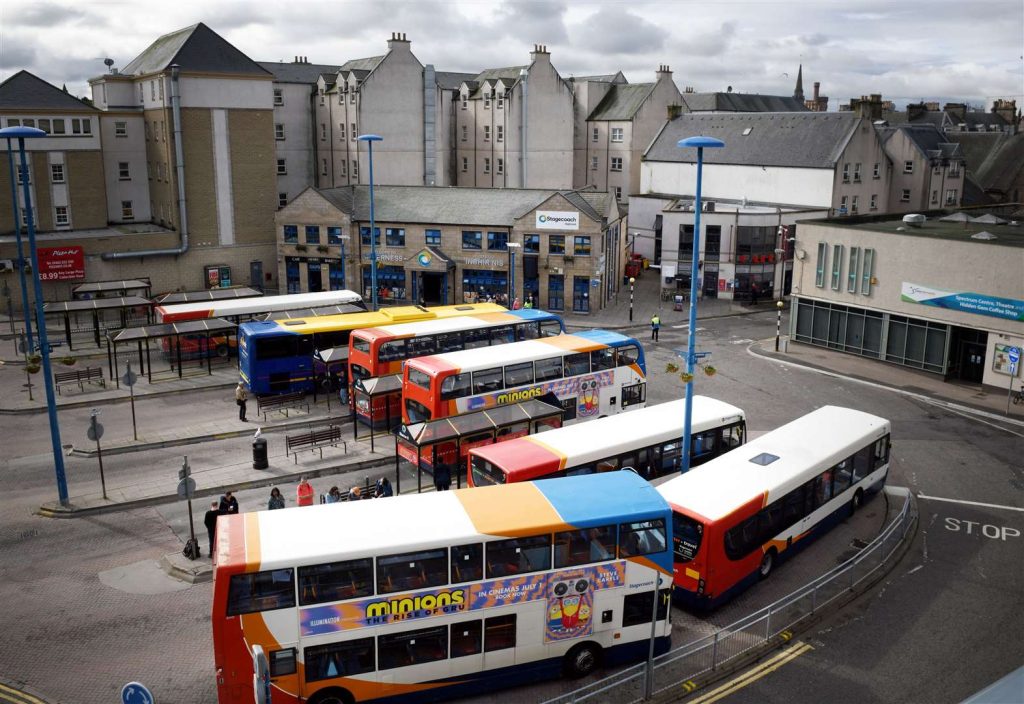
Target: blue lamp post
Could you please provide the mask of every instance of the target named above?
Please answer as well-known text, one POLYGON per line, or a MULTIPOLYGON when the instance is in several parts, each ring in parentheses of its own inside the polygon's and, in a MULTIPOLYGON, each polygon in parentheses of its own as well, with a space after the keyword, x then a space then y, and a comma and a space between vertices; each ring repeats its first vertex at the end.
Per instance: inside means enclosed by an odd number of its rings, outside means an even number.
POLYGON ((43 300, 35 239, 35 229, 28 175, 28 170, 25 143, 26 138, 46 137, 44 130, 19 126, 0 129, 0 137, 6 137, 10 146, 10 139, 17 139, 20 158, 25 216, 27 221, 28 244, 32 265, 32 275, 39 344, 41 354, 53 453, 59 501, 62 506, 68 503, 68 492, 57 415, 50 358, 50 354, 43 309, 43 300))
POLYGON ((17 188, 15 172, 14 154, 12 144, 12 137, 7 137, 7 145, 12 203, 12 217, 16 236, 17 254, 16 263, 20 281, 23 312, 27 342, 27 351, 30 355, 35 351, 31 324, 31 315, 28 303, 27 283, 25 273, 23 250, 17 196, 17 188))
POLYGON ((373 158, 372 143, 383 140, 381 136, 373 134, 359 135, 358 140, 367 143, 368 149, 369 175, 370 213, 371 271, 371 290, 372 310, 376 311, 378 307, 377 264, 377 253, 376 249, 377 241, 375 226, 374 197, 373 158))
POLYGON ((701 195, 703 155, 704 148, 720 148, 726 146, 723 141, 711 137, 697 136, 677 141, 678 148, 697 148, 697 166, 694 235, 692 251, 688 338, 686 366, 690 379, 686 384, 684 433, 681 451, 681 473, 688 472, 690 467, 690 454, 692 427, 693 376, 696 363, 696 330, 700 240, 701 195))

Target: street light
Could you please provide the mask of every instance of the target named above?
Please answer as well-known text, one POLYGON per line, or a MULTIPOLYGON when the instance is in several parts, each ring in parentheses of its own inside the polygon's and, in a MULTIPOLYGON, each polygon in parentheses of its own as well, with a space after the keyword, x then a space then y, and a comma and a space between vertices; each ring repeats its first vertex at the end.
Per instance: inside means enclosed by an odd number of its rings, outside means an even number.
MULTIPOLYGON (((42 290, 39 278, 38 256, 35 239, 35 228, 29 183, 29 173, 25 148, 25 138, 45 137, 47 133, 39 129, 19 126, 0 129, 0 137, 7 137, 9 150, 11 146, 11 139, 17 139, 20 159, 21 180, 23 189, 24 211, 27 222, 29 252, 31 259, 39 348, 41 353, 50 429, 52 449, 54 459, 59 501, 60 505, 68 505, 68 493, 64 465, 64 457, 61 444, 51 369, 50 354, 44 315, 42 290)), ((21 230, 16 221, 16 231, 21 230)))
MULTIPOLYGON (((511 302, 514 298, 514 293, 515 289, 514 282, 514 265, 515 259, 514 255, 517 248, 521 247, 520 243, 508 242, 507 245, 509 257, 508 299, 511 302)), ((525 304, 525 299, 523 303, 525 304)))
POLYGON ((374 202, 373 155, 372 147, 374 142, 382 141, 383 137, 373 134, 359 135, 358 140, 368 144, 369 181, 370 207, 371 276, 371 292, 372 310, 376 311, 378 307, 377 268, 377 259, 374 202))
POLYGON ((347 234, 342 234, 340 237, 340 250, 341 260, 342 282, 342 287, 347 289, 346 255, 345 254, 345 242, 349 240, 350 236, 347 234))
POLYGON ((26 350, 30 355, 34 350, 34 344, 31 323, 31 315, 28 302, 28 298, 21 233, 21 227, 17 197, 14 156, 12 145, 13 135, 7 137, 8 159, 12 201, 12 216, 16 238, 17 254, 16 262, 20 282, 24 321, 27 340, 26 350))
POLYGON ((633 323, 633 314, 634 292, 635 277, 629 277, 630 291, 630 298, 629 317, 629 321, 633 323))
POLYGON ((697 166, 694 235, 692 249, 688 339, 686 362, 689 381, 686 382, 684 435, 681 451, 681 473, 687 472, 690 467, 690 456, 692 421, 693 377, 696 360, 695 348, 696 334, 698 282, 698 264, 700 236, 701 194, 703 158, 703 148, 722 148, 726 144, 722 141, 711 137, 697 136, 677 141, 677 148, 697 148, 697 166))
POLYGON ((778 300, 776 304, 777 308, 777 327, 775 343, 775 351, 778 352, 780 347, 781 315, 784 307, 784 303, 782 300, 778 300))

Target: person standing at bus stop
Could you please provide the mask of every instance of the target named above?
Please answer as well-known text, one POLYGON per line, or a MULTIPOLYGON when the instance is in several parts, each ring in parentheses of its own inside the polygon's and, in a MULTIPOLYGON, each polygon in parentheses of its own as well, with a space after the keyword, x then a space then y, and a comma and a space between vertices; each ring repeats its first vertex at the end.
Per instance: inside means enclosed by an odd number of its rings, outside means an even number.
POLYGON ((314 495, 314 489, 307 481, 305 477, 301 477, 296 491, 297 503, 298 506, 309 506, 313 505, 314 495))
POLYGON ((208 532, 209 544, 209 551, 208 555, 212 558, 214 549, 215 535, 217 521, 221 513, 219 509, 219 505, 217 501, 212 501, 210 509, 204 514, 204 524, 208 532))
POLYGON ((248 394, 243 382, 240 381, 237 386, 235 392, 236 403, 239 409, 239 420, 243 422, 247 422, 246 413, 246 407, 248 394))
POLYGON ((659 332, 661 324, 659 313, 655 313, 651 319, 651 340, 657 342, 658 340, 659 332))

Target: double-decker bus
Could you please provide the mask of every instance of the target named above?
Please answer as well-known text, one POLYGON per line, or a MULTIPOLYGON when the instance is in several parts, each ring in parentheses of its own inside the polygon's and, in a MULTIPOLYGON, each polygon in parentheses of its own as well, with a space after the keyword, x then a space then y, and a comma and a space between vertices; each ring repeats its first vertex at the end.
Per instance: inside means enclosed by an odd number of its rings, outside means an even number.
POLYGON ((610 331, 592 330, 584 332, 515 343, 496 348, 483 348, 416 358, 407 361, 403 368, 403 420, 406 424, 446 417, 528 399, 546 397, 557 401, 565 411, 563 421, 588 420, 643 406, 646 401, 646 368, 642 347, 636 339, 610 331))
POLYGON ((188 303, 156 306, 155 310, 158 322, 165 323, 216 318, 226 319, 237 324, 262 317, 268 314, 283 311, 353 304, 360 304, 362 300, 358 293, 347 290, 338 290, 309 293, 212 301, 204 301, 188 303))
POLYGON ((314 350, 348 345, 350 331, 390 324, 506 311, 504 307, 491 303, 433 307, 407 306, 382 309, 378 311, 247 323, 240 325, 238 334, 240 376, 254 394, 264 394, 311 390, 314 384, 313 361, 314 350))
MULTIPOLYGON (((470 450, 468 473, 470 486, 514 483, 554 477, 598 473, 629 468, 650 480, 679 470, 685 419, 685 400, 677 400, 599 419, 585 425, 570 426, 470 450)), ((694 395, 692 409, 691 466, 695 467, 741 445, 745 437, 745 415, 741 409, 716 399, 694 395)))
POLYGON ((867 494, 883 487, 889 467, 890 423, 881 417, 841 407, 824 406, 658 487, 673 509, 674 595, 683 603, 702 608, 714 608, 758 579, 767 577, 778 560, 785 558, 861 506, 867 494))
MULTIPOLYGON (((446 319, 383 326, 354 331, 349 338, 349 382, 400 373, 403 360, 415 357, 497 345, 558 335, 565 331, 561 316, 532 308, 497 313, 485 313, 446 319)), ((372 414, 367 400, 356 403, 357 415, 376 425, 387 418, 384 397, 375 400, 372 414)), ((392 418, 401 418, 400 394, 396 394, 390 401, 392 418)))
POLYGON ((670 508, 654 488, 631 472, 597 475, 225 516, 218 521, 213 586, 212 629, 219 704, 253 704, 254 645, 261 648, 267 663, 274 704, 336 704, 372 701, 432 701, 558 675, 581 676, 600 666, 645 658, 653 634, 656 653, 666 652, 670 644, 668 596, 671 575, 670 508))

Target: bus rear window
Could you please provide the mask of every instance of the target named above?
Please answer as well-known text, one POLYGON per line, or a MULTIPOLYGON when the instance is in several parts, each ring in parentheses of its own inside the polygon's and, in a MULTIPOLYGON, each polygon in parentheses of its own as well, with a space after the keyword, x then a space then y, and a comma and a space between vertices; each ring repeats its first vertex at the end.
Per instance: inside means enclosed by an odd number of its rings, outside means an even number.
POLYGON ((408 378, 409 382, 423 389, 428 390, 430 389, 431 377, 426 373, 420 370, 411 367, 408 372, 408 378))
POLYGON ((420 403, 410 399, 405 400, 406 413, 412 423, 425 422, 431 420, 431 412, 427 407, 420 403))
POLYGON ((232 575, 230 581, 227 611, 227 616, 291 607, 295 607, 295 595, 294 574, 292 569, 282 569, 252 573, 232 575))
POLYGON ((487 486, 492 485, 505 484, 507 480, 505 473, 499 468, 488 461, 476 456, 471 456, 471 466, 474 486, 487 486))
POLYGON ((263 339, 258 339, 256 343, 256 358, 261 360, 274 359, 298 356, 308 356, 312 354, 311 339, 307 336, 300 336, 287 334, 274 337, 263 339))
POLYGON ((704 527, 701 523, 676 511, 673 515, 673 549, 675 563, 685 563, 694 559, 698 553, 702 542, 704 527))
POLYGON ((353 334, 352 339, 352 345, 354 350, 361 353, 368 354, 370 353, 370 342, 367 340, 353 334))

